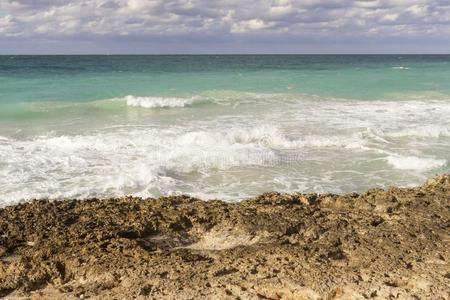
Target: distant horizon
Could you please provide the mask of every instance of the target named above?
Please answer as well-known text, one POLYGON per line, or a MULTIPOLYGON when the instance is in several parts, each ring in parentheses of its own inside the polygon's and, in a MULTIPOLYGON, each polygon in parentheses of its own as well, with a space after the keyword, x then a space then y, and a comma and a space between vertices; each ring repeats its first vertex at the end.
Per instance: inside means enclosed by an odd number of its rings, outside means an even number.
POLYGON ((336 56, 340 55, 345 56, 355 55, 362 56, 380 56, 387 55, 385 56, 396 55, 415 56, 419 55, 430 56, 443 56, 450 55, 450 52, 446 53, 107 53, 109 54, 103 53, 28 53, 30 54, 22 53, 18 54, 12 53, 0 54, 0 56, 251 56, 255 55, 262 56, 275 56, 279 55, 302 56, 336 56))

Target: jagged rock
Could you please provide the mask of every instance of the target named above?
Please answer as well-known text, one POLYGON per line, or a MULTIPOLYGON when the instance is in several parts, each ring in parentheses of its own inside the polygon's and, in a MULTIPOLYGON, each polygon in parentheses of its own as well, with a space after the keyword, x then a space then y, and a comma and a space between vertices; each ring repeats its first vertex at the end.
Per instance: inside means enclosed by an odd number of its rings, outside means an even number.
POLYGON ((76 200, 51 202, 40 200, 0 209, 0 297, 15 299, 31 297, 35 299, 118 299, 152 298, 165 299, 265 299, 384 299, 394 295, 398 298, 446 299, 448 295, 449 273, 450 175, 444 175, 430 179, 422 187, 408 188, 372 189, 363 194, 331 195, 267 193, 255 198, 236 203, 216 201, 203 201, 185 196, 150 199, 134 198, 76 200))

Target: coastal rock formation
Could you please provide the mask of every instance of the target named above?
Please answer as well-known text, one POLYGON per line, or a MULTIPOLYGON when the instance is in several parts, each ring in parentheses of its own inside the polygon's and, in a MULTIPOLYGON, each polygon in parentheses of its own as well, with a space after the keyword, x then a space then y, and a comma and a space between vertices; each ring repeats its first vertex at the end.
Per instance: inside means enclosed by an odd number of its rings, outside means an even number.
POLYGON ((145 199, 133 198, 50 201, 39 200, 0 209, 0 298, 13 299, 214 299, 448 299, 450 295, 450 175, 444 175, 429 179, 422 187, 406 188, 372 189, 363 194, 334 195, 268 193, 235 204, 219 201, 203 201, 185 196, 145 199))

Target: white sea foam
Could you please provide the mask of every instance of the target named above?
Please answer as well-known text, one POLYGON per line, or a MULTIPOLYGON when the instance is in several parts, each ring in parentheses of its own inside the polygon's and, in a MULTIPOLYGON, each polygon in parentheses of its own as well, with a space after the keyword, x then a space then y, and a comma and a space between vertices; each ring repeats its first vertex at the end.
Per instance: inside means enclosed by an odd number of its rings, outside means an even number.
POLYGON ((173 187, 180 184, 178 177, 191 173, 206 174, 235 167, 263 166, 274 166, 282 162, 278 152, 285 149, 319 148, 336 147, 352 148, 358 142, 356 138, 332 138, 312 136, 306 136, 301 139, 289 138, 276 127, 266 125, 249 128, 231 128, 219 130, 208 129, 191 131, 178 127, 165 129, 145 128, 120 128, 110 131, 74 136, 43 136, 25 140, 8 139, 0 143, 0 157, 2 157, 0 172, 0 194, 3 198, 17 201, 22 199, 43 198, 106 196, 122 195, 128 193, 148 196, 168 193, 177 190, 173 187))
POLYGON ((192 105, 194 98, 188 98, 166 97, 153 97, 147 96, 143 97, 137 96, 129 95, 125 97, 127 105, 132 107, 153 108, 170 108, 183 107, 192 105))
POLYGON ((296 149, 308 147, 316 148, 329 147, 338 147, 352 149, 364 147, 362 139, 357 135, 353 135, 348 137, 338 136, 321 136, 307 135, 299 139, 289 138, 284 134, 275 126, 260 126, 247 130, 237 129, 228 133, 227 137, 230 142, 242 143, 245 144, 254 143, 263 144, 275 149, 296 149))
POLYGON ((425 125, 423 126, 415 127, 411 128, 407 128, 402 130, 386 133, 387 136, 392 137, 407 137, 411 136, 422 137, 431 137, 435 138, 444 137, 450 137, 450 126, 434 125, 425 125))
POLYGON ((386 157, 388 163, 397 169, 404 170, 426 170, 438 168, 443 166, 448 162, 444 159, 439 159, 423 157, 409 156, 394 155, 390 155, 386 157))
POLYGON ((401 66, 396 66, 392 67, 392 69, 405 70, 409 70, 410 68, 409 67, 401 66))
POLYGON ((96 107, 114 109, 114 114, 127 113, 127 120, 112 117, 105 122, 99 119, 99 126, 79 124, 61 129, 53 125, 54 133, 40 136, 24 127, 24 132, 2 131, 0 138, 0 205, 33 198, 76 198, 120 196, 126 194, 144 196, 158 196, 162 194, 187 193, 206 197, 239 198, 270 190, 284 190, 333 191, 342 187, 349 189, 373 186, 374 182, 382 184, 398 184, 399 173, 404 174, 404 184, 418 183, 438 169, 443 171, 450 156, 446 151, 448 145, 450 105, 449 100, 363 101, 311 98, 296 95, 215 92, 189 98, 135 97, 99 101, 96 107), (195 106, 198 101, 218 103, 248 103, 240 109, 233 109, 234 105, 214 105, 205 109, 173 110, 166 114, 131 114, 126 105, 154 108, 195 106))

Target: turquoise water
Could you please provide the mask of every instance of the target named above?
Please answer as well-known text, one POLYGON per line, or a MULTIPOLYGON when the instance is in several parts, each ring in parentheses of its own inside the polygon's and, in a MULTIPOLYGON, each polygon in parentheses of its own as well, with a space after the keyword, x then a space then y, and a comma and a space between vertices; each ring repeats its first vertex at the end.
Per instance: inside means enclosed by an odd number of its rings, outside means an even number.
POLYGON ((334 192, 361 191, 371 186, 415 185, 430 175, 450 171, 450 56, 441 55, 319 56, 276 55, 180 56, 0 56, 0 203, 6 204, 33 198, 112 196, 131 194, 146 196, 186 193, 205 198, 222 198, 236 200, 270 190, 334 192))

